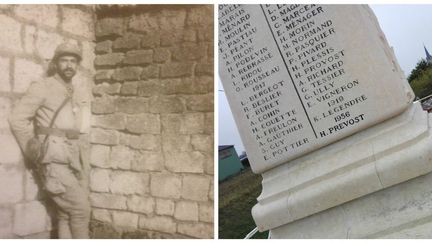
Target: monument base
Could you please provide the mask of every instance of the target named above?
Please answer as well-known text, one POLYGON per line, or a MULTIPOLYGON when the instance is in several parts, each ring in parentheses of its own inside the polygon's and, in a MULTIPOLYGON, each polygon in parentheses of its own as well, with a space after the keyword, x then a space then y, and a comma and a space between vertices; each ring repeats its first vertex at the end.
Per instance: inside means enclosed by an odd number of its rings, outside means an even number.
POLYGON ((349 202, 271 230, 271 238, 399 238, 411 239, 416 238, 432 238, 432 173, 407 181, 349 202))
MULTIPOLYGON (((272 169, 262 174, 263 178, 263 190, 252 212, 255 221, 260 231, 271 230, 272 238, 342 238, 381 237, 370 230, 378 229, 377 224, 384 227, 385 223, 380 223, 379 219, 387 221, 387 225, 398 225, 403 222, 416 222, 417 218, 411 220, 410 216, 403 220, 391 211, 387 212, 389 203, 378 204, 376 197, 394 191, 391 201, 398 201, 403 209, 398 213, 403 213, 410 203, 416 204, 417 200, 412 200, 406 196, 419 194, 425 201, 427 197, 426 186, 422 189, 413 185, 414 190, 408 189, 402 193, 400 189, 391 188, 408 187, 407 181, 432 171, 432 135, 430 129, 431 122, 427 113, 422 110, 420 103, 415 103, 400 115, 304 156, 272 169), (348 207, 353 214, 348 214, 348 207)), ((383 230, 387 232, 392 226, 383 230)), ((422 217, 428 215, 422 212, 422 217)))

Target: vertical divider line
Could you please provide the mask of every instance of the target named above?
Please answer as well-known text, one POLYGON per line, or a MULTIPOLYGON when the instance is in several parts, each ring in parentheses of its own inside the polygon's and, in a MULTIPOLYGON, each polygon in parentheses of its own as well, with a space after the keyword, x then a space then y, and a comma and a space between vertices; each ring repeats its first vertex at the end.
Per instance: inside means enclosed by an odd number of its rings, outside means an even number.
POLYGON ((272 34, 272 36, 275 42, 279 52, 281 56, 287 71, 289 75, 296 92, 298 97, 305 112, 306 116, 313 131, 316 138, 318 138, 318 137, 314 128, 312 124, 309 116, 304 105, 297 88, 295 84, 290 71, 289 70, 286 62, 282 52, 275 37, 274 33, 268 20, 267 16, 263 7, 261 3, 260 5, 262 11, 270 30, 272 34))

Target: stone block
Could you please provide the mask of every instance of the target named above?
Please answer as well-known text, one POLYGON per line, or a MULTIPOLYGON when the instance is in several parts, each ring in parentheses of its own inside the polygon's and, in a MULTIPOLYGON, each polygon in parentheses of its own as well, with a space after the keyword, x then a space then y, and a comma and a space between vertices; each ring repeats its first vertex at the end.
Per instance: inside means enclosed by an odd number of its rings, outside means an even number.
POLYGON ((112 130, 107 130, 96 128, 95 128, 91 130, 90 135, 90 142, 95 144, 110 145, 114 145, 118 144, 119 140, 119 136, 117 132, 112 130))
POLYGON ((43 232, 37 233, 24 236, 23 239, 37 239, 35 240, 44 239, 48 239, 51 237, 52 233, 49 231, 45 231, 43 232))
POLYGON ((150 171, 160 171, 163 169, 164 159, 163 154, 160 152, 146 151, 141 151, 139 157, 133 161, 132 162, 131 166, 131 170, 136 171, 143 171, 141 172, 150 171))
POLYGON ((182 45, 172 48, 171 47, 172 53, 172 57, 174 61, 196 61, 205 58, 207 53, 207 45, 204 43, 197 44, 193 43, 183 43, 182 45))
POLYGON ((121 92, 120 90, 121 95, 132 96, 136 96, 138 92, 138 82, 126 82, 121 85, 121 92))
POLYGON ((36 44, 37 53, 44 59, 52 59, 54 55, 55 50, 59 44, 63 43, 65 40, 62 36, 57 33, 53 32, 49 32, 39 29, 38 30, 36 44))
POLYGON ((15 6, 14 11, 17 16, 26 20, 29 20, 35 23, 44 25, 52 27, 56 27, 59 22, 58 15, 57 13, 58 9, 57 5, 52 5, 32 4, 21 4, 15 6))
POLYGON ((18 51, 22 51, 21 42, 21 38, 20 34, 21 30, 21 24, 17 21, 12 18, 9 17, 4 15, 0 15, 0 23, 2 23, 2 35, 0 35, 0 48, 4 50, 18 51))
POLYGON ((142 197, 134 195, 133 195, 128 199, 127 204, 129 210, 135 212, 147 214, 150 214, 154 212, 155 203, 155 199, 150 197, 142 197))
POLYGON ((126 53, 126 57, 124 58, 123 63, 127 65, 142 65, 149 64, 153 62, 153 50, 134 50, 126 53))
POLYGON ((1 155, 0 160, 0 164, 19 164, 23 159, 22 153, 18 144, 15 138, 12 134, 7 134, 3 135, 0 135, 0 153, 1 155))
POLYGON ((196 42, 197 40, 197 31, 193 29, 185 29, 183 32, 183 41, 186 42, 196 42))
POLYGON ((98 54, 103 54, 110 53, 113 45, 111 40, 106 40, 96 43, 95 49, 95 53, 98 54))
POLYGON ((202 28, 198 29, 197 37, 199 42, 213 42, 214 38, 214 32, 213 28, 202 28))
POLYGON ((127 206, 126 202, 127 200, 126 196, 112 194, 110 193, 91 193, 90 196, 90 201, 92 206, 95 207, 99 208, 110 209, 127 210, 127 206))
POLYGON ((215 193, 214 188, 214 184, 212 179, 210 182, 210 189, 208 195, 209 199, 213 201, 214 199, 214 195, 215 193))
POLYGON ((161 16, 159 16, 159 27, 163 30, 181 31, 184 28, 185 24, 186 15, 186 11, 182 9, 177 9, 173 10, 169 9, 165 9, 161 11, 161 16))
POLYGON ((195 74, 198 76, 209 76, 213 77, 214 64, 212 63, 199 63, 201 64, 197 64, 195 68, 195 74))
POLYGON ((24 174, 22 170, 18 168, 9 166, 1 165, 0 168, 0 195, 2 195, 0 198, 0 204, 12 203, 16 203, 20 201, 24 198, 23 190, 24 184, 23 178, 24 174))
POLYGON ((88 69, 86 71, 90 72, 89 75, 91 78, 92 81, 93 79, 93 75, 95 71, 94 66, 94 61, 96 56, 94 52, 95 48, 95 46, 94 42, 90 41, 83 41, 81 42, 82 48, 83 58, 81 62, 81 66, 86 69, 88 69))
POLYGON ((107 53, 109 54, 97 55, 94 62, 96 67, 114 67, 122 62, 124 58, 124 54, 122 53, 107 53))
POLYGON ((91 165, 96 167, 103 168, 110 168, 110 153, 111 149, 109 146, 99 145, 92 145, 91 148, 91 159, 90 161, 91 165))
POLYGON ((132 16, 129 20, 128 24, 128 28, 135 31, 142 32, 150 34, 154 33, 158 28, 159 30, 159 24, 157 18, 155 18, 154 14, 147 13, 143 13, 143 14, 136 15, 132 15, 132 16))
POLYGON ((141 75, 141 79, 144 80, 150 79, 153 78, 159 78, 159 66, 155 65, 149 65, 145 67, 144 67, 141 75))
POLYGON ((198 134, 194 135, 192 135, 191 143, 194 150, 205 152, 212 153, 214 148, 213 141, 214 140, 212 135, 198 134))
POLYGON ((189 27, 205 27, 213 29, 213 19, 214 21, 213 12, 213 5, 208 5, 204 6, 198 6, 195 8, 189 8, 188 13, 186 21, 186 25, 189 27))
POLYGON ((114 72, 114 70, 98 70, 95 75, 96 84, 97 83, 106 82, 110 82, 111 80, 112 75, 114 72))
POLYGON ((213 226, 212 224, 202 223, 178 223, 177 232, 181 234, 187 235, 192 237, 204 239, 212 239, 213 237, 213 226))
POLYGON ((126 170, 130 170, 131 168, 131 164, 135 159, 135 151, 125 146, 113 146, 112 149, 110 159, 110 164, 111 164, 113 168, 126 170))
POLYGON ((154 62, 158 63, 162 63, 166 62, 170 60, 170 55, 171 57, 169 50, 165 48, 156 48, 155 50, 154 48, 154 53, 153 58, 154 62))
POLYGON ((94 168, 91 170, 90 177, 90 189, 95 192, 109 192, 110 182, 110 177, 111 171, 106 169, 100 169, 94 168))
POLYGON ((146 134, 143 134, 139 136, 131 135, 122 135, 120 139, 120 143, 123 145, 126 145, 131 147, 135 149, 147 150, 152 151, 160 151, 161 141, 161 139, 159 135, 146 134))
POLYGON ((139 216, 136 214, 128 212, 113 211, 112 213, 113 223, 116 226, 130 228, 134 229, 138 228, 138 222, 139 216))
POLYGON ((163 48, 164 47, 174 46, 182 42, 182 38, 183 38, 182 32, 177 32, 179 31, 173 32, 174 31, 162 30, 160 36, 160 44, 163 48))
POLYGON ((205 154, 204 171, 206 174, 213 175, 214 173, 214 157, 213 153, 214 152, 205 154))
MULTIPOLYGON (((3 57, 0 56, 0 91, 7 92, 8 92, 12 91, 11 87, 10 72, 10 63, 9 58, 3 57)), ((1 36, 0 38, 1 40, 1 36)))
POLYGON ((138 96, 145 97, 147 97, 156 96, 160 94, 160 89, 161 89, 160 85, 160 81, 156 79, 157 80, 143 81, 142 81, 138 83, 137 91, 138 96))
POLYGON ((156 213, 159 215, 166 215, 170 216, 174 215, 175 205, 175 204, 172 200, 164 199, 156 199, 156 213))
POLYGON ((114 106, 116 111, 129 114, 136 114, 141 113, 148 112, 149 100, 145 98, 124 98, 123 97, 115 99, 114 106))
POLYGON ((190 221, 198 221, 198 205, 196 202, 184 201, 180 201, 176 203, 174 217, 179 220, 190 221))
POLYGON ((191 200, 200 201, 208 201, 208 194, 210 185, 211 177, 208 177, 196 175, 186 175, 183 177, 182 192, 182 198, 191 200))
POLYGON ((168 152, 173 152, 171 153, 178 152, 182 152, 191 151, 192 149, 191 143, 191 139, 190 135, 184 135, 169 133, 167 133, 162 136, 162 143, 163 151, 168 152))
POLYGON ((31 82, 37 81, 38 80, 42 77, 43 71, 43 70, 42 66, 31 61, 24 59, 16 59, 14 65, 14 84, 13 91, 16 92, 21 93, 25 92, 28 88, 31 82))
POLYGON ((160 36, 158 32, 154 31, 150 31, 150 32, 143 35, 141 43, 141 47, 146 49, 149 48, 154 48, 159 46, 160 42, 160 36))
POLYGON ((214 221, 214 211, 213 204, 211 203, 201 203, 199 206, 199 221, 204 222, 213 223, 214 221))
POLYGON ((90 40, 94 38, 94 20, 92 12, 88 12, 75 8, 62 7, 62 19, 61 26, 64 31, 77 35, 82 36, 90 40))
POLYGON ((214 134, 214 113, 212 112, 210 112, 205 114, 205 121, 204 125, 205 127, 204 132, 207 134, 214 134))
POLYGON ((93 100, 91 104, 91 110, 93 114, 107 114, 114 113, 116 109, 114 100, 113 99, 105 98, 97 98, 93 100))
POLYGON ((128 34, 123 35, 123 36, 116 39, 113 43, 113 49, 116 50, 124 50, 139 49, 141 41, 141 37, 140 35, 128 33, 128 34))
POLYGON ((122 130, 125 128, 126 124, 126 116, 122 114, 110 114, 106 115, 96 115, 92 116, 92 126, 94 127, 98 127, 108 129, 122 130))
POLYGON ((160 115, 156 114, 140 114, 138 115, 129 115, 127 118, 126 126, 126 130, 132 133, 139 134, 161 134, 160 115))
POLYGON ((25 25, 24 34, 24 49, 26 53, 32 54, 35 50, 35 44, 37 36, 37 30, 35 26, 33 25, 25 25))
POLYGON ((215 87, 213 86, 215 85, 213 76, 196 76, 194 80, 195 91, 196 93, 194 94, 205 94, 209 93, 210 94, 214 94, 215 87))
POLYGON ((93 87, 92 93, 96 96, 111 95, 119 94, 122 86, 120 83, 109 84, 107 83, 103 83, 93 87))
POLYGON ((181 192, 181 187, 182 181, 180 176, 171 174, 152 174, 151 177, 151 193, 153 196, 165 198, 180 198, 181 192))
POLYGON ((132 67, 127 67, 119 68, 115 70, 113 76, 112 74, 112 79, 118 81, 128 81, 130 80, 134 81, 135 80, 139 80, 141 76, 141 74, 143 70, 141 67, 131 66, 132 67))
POLYGON ((95 28, 96 37, 105 37, 122 36, 122 35, 124 31, 124 27, 123 18, 104 18, 102 19, 98 19, 97 23, 96 24, 96 30, 95 28))
POLYGON ((149 176, 148 174, 132 172, 120 171, 116 171, 111 175, 111 179, 110 190, 112 193, 129 195, 130 194, 137 194, 142 195, 148 192, 149 182, 149 176))
POLYGON ((37 199, 39 191, 39 188, 32 173, 29 171, 27 170, 23 173, 25 173, 25 190, 24 188, 25 196, 25 200, 28 201, 32 201, 37 199))
POLYGON ((185 98, 186 100, 186 104, 187 110, 192 111, 198 111, 205 112, 214 111, 213 94, 208 94, 206 95, 199 95, 189 96, 185 98))
POLYGON ((196 94, 196 88, 195 83, 194 83, 192 78, 171 78, 167 79, 162 79, 161 82, 161 87, 162 93, 167 95, 178 94, 196 94))
POLYGON ((30 202, 17 204, 15 205, 13 233, 19 236, 24 236, 28 235, 42 232, 46 231, 47 221, 47 212, 45 206, 40 203, 42 202, 36 201, 32 201, 30 202))
POLYGON ((185 77, 189 77, 192 75, 193 71, 193 63, 183 62, 175 62, 171 63, 167 63, 161 66, 161 77, 164 78, 170 78, 185 77))
POLYGON ((150 230, 158 231, 168 233, 175 233, 176 229, 176 224, 174 220, 170 217, 162 216, 156 216, 152 217, 144 216, 140 216, 139 221, 139 228, 143 229, 150 230))
POLYGON ((10 116, 12 105, 12 101, 10 98, 4 97, 0 97, 0 115, 1 113, 0 122, 0 129, 5 130, 9 130, 10 126, 8 121, 8 117, 10 116))
POLYGON ((93 208, 92 211, 92 218, 99 221, 108 223, 112 223, 112 220, 110 211, 105 209, 99 209, 93 208))
POLYGON ((196 151, 190 152, 179 152, 165 151, 165 165, 168 170, 174 172, 200 173, 204 173, 204 168, 205 156, 201 153, 196 151))
POLYGON ((161 114, 162 132, 164 134, 171 133, 176 134, 180 134, 180 128, 181 130, 184 115, 180 114, 161 114))
POLYGON ((214 47, 212 42, 210 45, 209 43, 208 52, 208 60, 214 60, 214 47))
POLYGON ((2 239, 11 238, 13 229, 13 219, 14 221, 13 213, 13 209, 8 207, 3 207, 1 208, 0 209, 0 236, 2 239))
POLYGON ((182 113, 185 109, 184 103, 182 99, 180 97, 171 95, 173 96, 160 96, 154 97, 150 99, 150 112, 155 113, 182 113))
POLYGON ((186 113, 181 124, 180 130, 179 130, 181 134, 196 134, 203 133, 205 129, 205 115, 202 113, 186 113))

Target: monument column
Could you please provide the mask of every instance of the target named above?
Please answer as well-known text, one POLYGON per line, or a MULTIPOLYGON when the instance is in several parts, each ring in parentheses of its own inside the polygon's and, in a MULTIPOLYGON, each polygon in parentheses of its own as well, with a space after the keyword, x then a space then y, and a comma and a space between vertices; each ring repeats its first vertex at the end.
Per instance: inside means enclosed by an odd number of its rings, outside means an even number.
MULTIPOLYGON (((429 115, 421 109, 420 103, 413 103, 414 96, 387 42, 371 9, 365 5, 219 5, 219 72, 228 100, 254 172, 263 175, 263 190, 251 213, 260 231, 271 230, 272 238, 343 238, 386 237, 399 230, 389 230, 400 222, 414 226, 417 219, 410 214, 401 216, 403 220, 365 229, 364 224, 373 220, 389 221, 372 213, 384 213, 387 208, 376 203, 377 198, 385 194, 384 199, 399 201, 402 208, 408 208, 407 204, 424 198, 411 199, 407 196, 432 190, 415 186, 411 179, 427 174, 432 170, 431 137, 429 133, 429 115)), ((400 226, 400 232, 409 226, 400 226)), ((395 217, 401 214, 391 211, 395 217)))

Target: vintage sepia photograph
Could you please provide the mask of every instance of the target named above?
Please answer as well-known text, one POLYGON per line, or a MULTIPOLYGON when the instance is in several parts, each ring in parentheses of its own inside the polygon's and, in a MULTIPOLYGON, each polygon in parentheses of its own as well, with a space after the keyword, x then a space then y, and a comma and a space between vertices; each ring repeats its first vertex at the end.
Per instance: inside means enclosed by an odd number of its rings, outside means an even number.
POLYGON ((214 164, 214 71, 214 6, 209 5, 45 5, 0 5, 0 238, 17 239, 153 239, 157 238, 174 239, 186 238, 214 239, 214 202, 213 170, 214 164))
POLYGON ((431 201, 432 165, 432 134, 431 130, 432 90, 432 33, 427 26, 432 20, 432 5, 302 4, 218 4, 218 121, 219 239, 263 238, 278 239, 432 239, 431 201))

